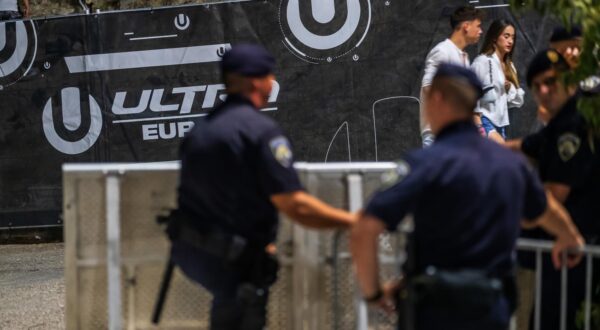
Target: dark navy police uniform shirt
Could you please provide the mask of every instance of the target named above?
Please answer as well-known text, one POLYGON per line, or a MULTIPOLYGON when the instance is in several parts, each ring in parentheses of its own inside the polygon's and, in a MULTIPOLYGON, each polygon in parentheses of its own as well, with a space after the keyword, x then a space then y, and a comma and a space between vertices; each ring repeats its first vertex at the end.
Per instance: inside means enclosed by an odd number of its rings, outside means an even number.
POLYGON ((181 180, 179 188, 179 207, 198 221, 194 224, 200 229, 207 224, 218 226, 225 230, 248 238, 256 243, 267 244, 275 240, 278 220, 277 211, 272 204, 269 197, 274 194, 296 191, 303 189, 293 166, 293 157, 289 141, 277 124, 270 118, 262 114, 247 100, 240 96, 230 95, 225 102, 196 125, 183 141, 181 149, 181 180))
POLYGON ((589 244, 599 239, 600 231, 600 139, 591 135, 585 120, 577 109, 577 103, 578 97, 572 97, 554 118, 538 133, 528 136, 523 140, 522 149, 525 154, 537 161, 542 182, 563 183, 571 188, 569 195, 564 204, 571 215, 574 222, 589 244))
POLYGON ((416 256, 416 272, 421 272, 428 266, 451 270, 467 268, 483 270, 494 276, 504 276, 512 272, 515 259, 514 248, 519 232, 521 219, 535 219, 543 213, 546 207, 546 197, 541 183, 531 171, 523 157, 479 135, 475 126, 468 122, 459 122, 446 127, 438 136, 433 146, 410 153, 399 165, 399 181, 390 188, 376 194, 366 208, 366 212, 384 221, 389 230, 394 230, 407 213, 413 215, 415 224, 414 245, 416 256))

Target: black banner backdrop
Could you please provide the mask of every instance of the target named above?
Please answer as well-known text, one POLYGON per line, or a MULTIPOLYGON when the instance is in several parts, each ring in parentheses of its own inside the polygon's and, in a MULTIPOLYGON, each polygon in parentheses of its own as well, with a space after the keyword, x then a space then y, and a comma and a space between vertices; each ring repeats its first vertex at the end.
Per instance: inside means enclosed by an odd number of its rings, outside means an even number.
MULTIPOLYGON (((264 44, 278 59, 277 82, 268 107, 263 111, 280 122, 292 139, 297 159, 307 161, 377 161, 398 159, 406 150, 420 146, 418 123, 419 91, 424 59, 429 49, 449 35, 448 16, 456 6, 474 2, 488 12, 486 27, 493 18, 511 18, 518 24, 517 67, 523 77, 527 61, 538 47, 545 47, 550 25, 547 19, 531 15, 515 18, 504 1, 300 0, 265 0, 130 11, 0 23, 0 142, 0 228, 60 224, 61 192, 61 164, 68 162, 143 162, 177 160, 180 138, 193 126, 193 122, 215 107, 224 97, 218 70, 218 61, 225 50, 235 43, 252 42, 264 44)), ((535 109, 530 99, 525 107, 512 112, 511 134, 516 137, 530 131, 535 120, 535 109)), ((477 49, 473 47, 468 51, 474 59, 477 49)))

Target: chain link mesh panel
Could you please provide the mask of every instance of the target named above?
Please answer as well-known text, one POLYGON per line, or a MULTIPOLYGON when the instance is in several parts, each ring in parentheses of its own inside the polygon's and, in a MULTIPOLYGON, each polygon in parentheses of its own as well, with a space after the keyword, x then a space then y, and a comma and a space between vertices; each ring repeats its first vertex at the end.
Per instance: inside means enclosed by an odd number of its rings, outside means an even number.
MULTIPOLYGON (((204 289, 189 280, 176 269, 165 304, 160 325, 155 327, 150 321, 168 255, 169 244, 161 228, 154 220, 157 215, 174 206, 178 172, 174 170, 150 171, 133 171, 124 171, 121 177, 120 204, 122 281, 121 290, 123 326, 129 329, 208 329, 211 297, 204 289)), ((282 220, 278 242, 281 265, 278 282, 271 289, 268 311, 268 329, 292 329, 302 323, 298 319, 307 316, 300 311, 310 311, 318 321, 318 329, 356 329, 356 298, 358 294, 348 249, 347 233, 319 232, 315 250, 319 257, 317 262, 308 268, 318 275, 303 279, 297 268, 306 266, 293 263, 298 243, 294 239, 294 226, 282 220), (318 296, 312 301, 305 301, 303 306, 298 305, 300 291, 309 279, 318 296), (311 306, 318 306, 317 313, 311 306)), ((76 250, 75 259, 65 264, 76 265, 76 283, 67 282, 67 292, 76 290, 76 298, 68 298, 68 303, 76 304, 77 308, 67 308, 67 313, 76 311, 77 324, 68 328, 81 329, 106 329, 108 324, 106 269, 106 223, 105 172, 100 168, 95 175, 66 173, 65 188, 69 196, 76 195, 68 206, 76 208, 75 212, 66 212, 65 227, 76 228, 76 240, 65 243, 76 250)), ((301 175, 310 192, 337 207, 348 208, 347 182, 339 172, 317 176, 301 175)), ((399 245, 396 236, 386 236, 381 238, 381 250, 385 260, 397 260, 399 245)), ((370 311, 370 329, 394 329, 394 319, 370 311)), ((380 175, 369 174, 363 177, 363 196, 368 196, 381 184, 380 175)), ((398 264, 383 263, 382 273, 387 279, 397 275, 398 264)))
POLYGON ((76 180, 76 194, 77 198, 76 211, 77 219, 71 220, 77 222, 72 224, 77 228, 77 256, 79 260, 98 259, 103 261, 106 257, 106 214, 105 183, 103 177, 91 177, 89 178, 80 178, 76 180))
MULTIPOLYGON (((327 302, 327 307, 320 319, 319 329, 356 329, 358 325, 357 314, 357 299, 361 299, 354 272, 349 250, 349 241, 347 232, 334 233, 328 232, 319 233, 319 256, 323 256, 322 261, 323 297, 327 302)), ((346 175, 336 172, 319 173, 318 171, 303 173, 303 181, 306 185, 308 191, 334 206, 346 209, 350 208, 348 194, 349 189, 346 175)), ((399 277, 400 265, 399 261, 403 259, 404 243, 401 235, 395 234, 388 234, 380 236, 381 275, 384 281, 399 277)), ((383 176, 387 171, 371 173, 362 173, 362 199, 364 208, 370 196, 382 186, 383 176)), ((396 317, 388 315, 378 310, 368 309, 368 329, 396 329, 396 317)))

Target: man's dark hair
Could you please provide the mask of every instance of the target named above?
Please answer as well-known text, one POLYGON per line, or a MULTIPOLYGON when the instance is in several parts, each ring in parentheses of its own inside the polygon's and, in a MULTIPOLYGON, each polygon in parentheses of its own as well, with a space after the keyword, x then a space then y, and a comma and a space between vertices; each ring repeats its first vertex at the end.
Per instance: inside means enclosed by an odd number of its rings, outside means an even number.
POLYGON ((472 21, 477 19, 482 20, 485 18, 485 14, 483 11, 472 6, 462 6, 457 8, 451 16, 450 21, 451 27, 454 31, 462 22, 472 21))

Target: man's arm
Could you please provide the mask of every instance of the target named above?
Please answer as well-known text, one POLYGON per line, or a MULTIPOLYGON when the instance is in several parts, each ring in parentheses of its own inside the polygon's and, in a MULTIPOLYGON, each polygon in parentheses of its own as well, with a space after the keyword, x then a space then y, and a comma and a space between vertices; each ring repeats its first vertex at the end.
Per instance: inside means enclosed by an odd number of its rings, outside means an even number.
POLYGON ((546 190, 552 193, 553 197, 557 199, 563 206, 570 193, 571 187, 565 184, 549 182, 544 184, 546 190))
POLYGON ((374 299, 368 302, 377 304, 377 306, 390 313, 395 310, 394 295, 400 284, 397 282, 392 282, 382 286, 379 281, 378 240, 379 235, 385 230, 385 224, 377 218, 363 213, 357 222, 352 228, 350 235, 350 249, 354 263, 359 286, 364 297, 374 299))
POLYGON ((510 139, 512 140, 507 140, 502 144, 506 147, 516 152, 522 152, 522 148, 521 150, 522 144, 522 139, 510 139))
POLYGON ((24 5, 23 12, 23 16, 26 18, 30 17, 30 7, 29 0, 23 0, 23 7, 24 5))
MULTIPOLYGON (((584 245, 584 240, 576 227, 573 223, 568 213, 560 203, 553 197, 552 193, 547 192, 547 207, 543 214, 528 225, 527 222, 521 222, 524 228, 540 227, 550 234, 557 237, 552 252, 552 258, 555 268, 560 268, 561 264, 561 252, 566 251, 580 250, 584 245)), ((573 267, 580 262, 582 255, 580 254, 575 255, 569 254, 567 262, 568 267, 573 267)))
POLYGON ((357 222, 353 227, 350 233, 350 249, 355 266, 360 288, 365 297, 369 297, 375 295, 381 288, 379 280, 378 247, 378 237, 385 229, 384 223, 372 216, 362 214, 357 222))
POLYGON ((344 210, 333 207, 323 202, 317 198, 303 191, 294 191, 294 192, 275 194, 270 197, 272 202, 278 210, 282 212, 292 219, 305 226, 318 229, 331 228, 345 228, 350 226, 355 222, 356 216, 344 210))

